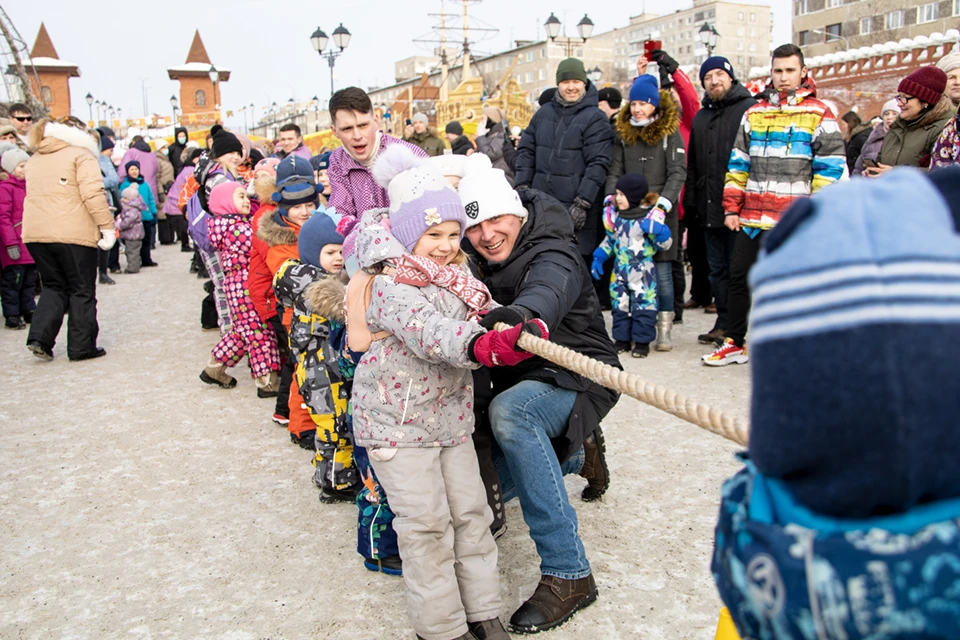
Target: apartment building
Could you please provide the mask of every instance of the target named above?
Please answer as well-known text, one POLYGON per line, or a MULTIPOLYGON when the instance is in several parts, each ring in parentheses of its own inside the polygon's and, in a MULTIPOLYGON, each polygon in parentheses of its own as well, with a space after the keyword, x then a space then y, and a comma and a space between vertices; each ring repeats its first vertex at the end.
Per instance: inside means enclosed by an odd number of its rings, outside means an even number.
POLYGON ((928 36, 933 33, 941 33, 960 27, 960 0, 794 0, 792 27, 794 42, 801 46, 806 56, 810 57, 920 36, 928 36))

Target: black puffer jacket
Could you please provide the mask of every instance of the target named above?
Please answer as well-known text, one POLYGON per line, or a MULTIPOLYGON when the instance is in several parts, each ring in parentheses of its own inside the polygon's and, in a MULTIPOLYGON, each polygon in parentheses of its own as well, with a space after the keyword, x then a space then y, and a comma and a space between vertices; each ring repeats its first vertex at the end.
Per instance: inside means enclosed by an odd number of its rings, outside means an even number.
POLYGON ((688 144, 687 172, 683 204, 686 220, 694 221, 705 227, 722 227, 724 223, 723 192, 730 155, 744 112, 757 102, 746 88, 735 82, 725 97, 717 103, 705 94, 702 103, 703 108, 695 115, 688 144))
MULTIPOLYGON (((574 242, 572 221, 562 204, 546 194, 532 189, 521 192, 521 199, 529 214, 509 258, 503 263, 489 264, 465 240, 464 247, 472 256, 476 274, 488 287, 495 301, 503 305, 519 305, 546 323, 550 331, 550 340, 617 368, 621 367, 600 312, 600 306, 593 284, 574 242)), ((578 450, 585 438, 596 430, 601 421, 617 402, 620 395, 535 356, 514 367, 498 367, 490 370, 494 396, 523 380, 535 380, 578 392, 565 436, 554 440, 553 445, 561 462, 578 450)), ((483 390, 477 389, 477 397, 483 396, 483 390)))
POLYGON ((522 135, 517 152, 515 184, 529 186, 549 194, 568 208, 578 196, 591 204, 599 200, 610 163, 610 146, 615 136, 606 117, 598 107, 597 91, 594 85, 588 82, 585 97, 574 105, 563 105, 557 96, 538 110, 522 135))
POLYGON ((168 156, 174 170, 174 176, 178 176, 183 167, 183 163, 181 157, 187 144, 180 144, 177 138, 179 134, 183 133, 187 141, 189 140, 187 128, 181 127, 175 127, 174 140, 172 144, 170 144, 168 156))

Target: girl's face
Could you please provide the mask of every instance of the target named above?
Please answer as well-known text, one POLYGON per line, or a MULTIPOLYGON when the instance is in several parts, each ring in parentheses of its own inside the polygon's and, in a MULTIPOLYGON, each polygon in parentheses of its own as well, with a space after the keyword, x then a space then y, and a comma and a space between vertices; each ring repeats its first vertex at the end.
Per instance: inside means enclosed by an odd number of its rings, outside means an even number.
POLYGON ((638 120, 644 120, 652 117, 657 108, 654 105, 643 101, 638 100, 630 102, 630 110, 633 117, 638 120))
POLYGON ((889 128, 896 121, 900 114, 898 112, 891 110, 887 110, 882 115, 882 119, 886 127, 889 128))
POLYGON ((22 180, 25 179, 25 168, 26 162, 22 162, 14 168, 13 175, 17 178, 22 180))
POLYGON ((242 157, 239 152, 230 152, 217 158, 217 162, 227 167, 235 172, 241 161, 242 157))
POLYGON ((286 218, 298 226, 301 226, 312 216, 313 206, 311 203, 303 203, 290 207, 287 211, 286 218))
POLYGON ((249 214, 251 205, 249 197, 244 189, 235 189, 233 193, 233 203, 238 212, 242 214, 249 214))
POLYGON ((460 224, 456 221, 447 221, 429 227, 417 242, 412 251, 412 255, 426 257, 441 266, 445 266, 453 261, 460 251, 460 224))
POLYGON ((320 267, 327 272, 333 274, 337 274, 342 270, 344 263, 342 253, 342 244, 327 244, 321 250, 319 258, 320 267))
POLYGON ((126 171, 129 178, 135 179, 139 178, 140 174, 140 167, 132 166, 126 171))
POLYGON ((630 209, 630 206, 627 197, 619 190, 617 190, 615 196, 615 203, 618 210, 623 211, 630 209))
POLYGON ((323 195, 330 195, 330 182, 328 177, 328 173, 327 169, 322 169, 315 172, 315 178, 317 183, 323 185, 323 195))

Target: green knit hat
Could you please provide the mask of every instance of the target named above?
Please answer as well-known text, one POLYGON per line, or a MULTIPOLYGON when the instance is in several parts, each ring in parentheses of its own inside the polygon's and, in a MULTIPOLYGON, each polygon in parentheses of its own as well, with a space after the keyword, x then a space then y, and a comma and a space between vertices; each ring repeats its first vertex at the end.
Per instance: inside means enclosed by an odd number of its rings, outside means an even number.
POLYGON ((584 65, 582 61, 576 58, 571 57, 561 61, 558 67, 556 75, 556 80, 557 84, 566 80, 580 80, 586 84, 588 80, 584 65))

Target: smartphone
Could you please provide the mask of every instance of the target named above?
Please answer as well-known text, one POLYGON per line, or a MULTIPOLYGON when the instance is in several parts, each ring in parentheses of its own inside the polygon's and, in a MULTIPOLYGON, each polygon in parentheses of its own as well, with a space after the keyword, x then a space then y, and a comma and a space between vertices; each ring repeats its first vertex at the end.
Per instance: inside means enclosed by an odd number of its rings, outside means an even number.
POLYGON ((412 125, 412 120, 408 118, 405 122, 406 125, 412 125))
POLYGON ((868 168, 877 168, 878 166, 877 160, 866 158, 863 161, 863 165, 868 168))
POLYGON ((644 52, 644 56, 648 61, 652 61, 651 51, 662 49, 662 41, 658 40, 648 40, 643 43, 644 52))

